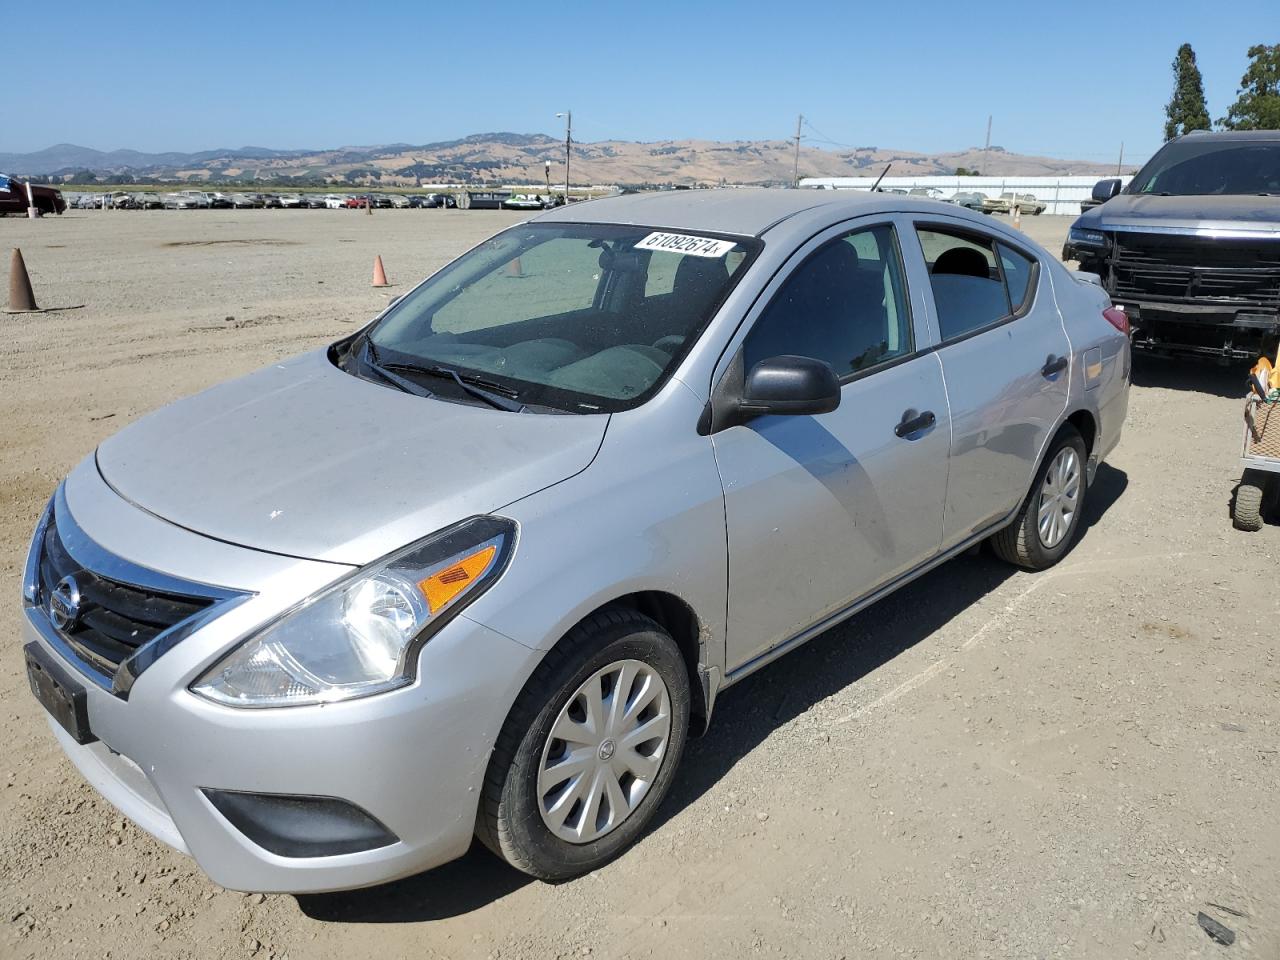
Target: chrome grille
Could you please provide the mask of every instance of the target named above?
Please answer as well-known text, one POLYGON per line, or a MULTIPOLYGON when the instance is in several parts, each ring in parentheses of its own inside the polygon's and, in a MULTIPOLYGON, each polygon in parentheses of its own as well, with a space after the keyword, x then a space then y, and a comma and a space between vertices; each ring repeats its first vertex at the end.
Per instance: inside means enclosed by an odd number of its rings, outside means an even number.
POLYGON ((55 591, 66 578, 71 578, 79 598, 77 613, 65 625, 54 624, 62 638, 82 663, 110 683, 121 663, 162 633, 193 617, 211 606, 216 598, 159 591, 107 577, 84 567, 68 551, 59 532, 59 515, 56 509, 45 530, 38 563, 38 603, 47 610, 55 591))

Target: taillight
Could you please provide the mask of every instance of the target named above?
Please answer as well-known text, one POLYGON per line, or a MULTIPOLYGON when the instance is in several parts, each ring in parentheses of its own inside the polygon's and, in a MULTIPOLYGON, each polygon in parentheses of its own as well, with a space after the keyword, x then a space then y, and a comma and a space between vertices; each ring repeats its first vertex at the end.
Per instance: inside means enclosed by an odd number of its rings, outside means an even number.
POLYGON ((1102 313, 1103 317, 1113 326, 1123 334, 1128 336, 1130 332, 1130 325, 1127 315, 1124 310, 1120 307, 1114 305, 1105 309, 1102 313))

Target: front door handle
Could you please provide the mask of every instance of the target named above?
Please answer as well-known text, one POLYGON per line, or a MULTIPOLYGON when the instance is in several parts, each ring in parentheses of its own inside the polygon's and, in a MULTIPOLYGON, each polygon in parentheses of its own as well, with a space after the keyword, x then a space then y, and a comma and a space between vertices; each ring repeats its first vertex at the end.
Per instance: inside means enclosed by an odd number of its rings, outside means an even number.
POLYGON ((1044 365, 1041 369, 1041 373, 1046 379, 1051 379, 1069 367, 1069 359, 1066 357, 1056 357, 1052 354, 1048 356, 1044 365))
POLYGON ((913 408, 904 412, 901 422, 894 429, 894 433, 900 438, 907 438, 913 434, 932 428, 936 422, 936 415, 931 411, 924 411, 918 414, 913 408))

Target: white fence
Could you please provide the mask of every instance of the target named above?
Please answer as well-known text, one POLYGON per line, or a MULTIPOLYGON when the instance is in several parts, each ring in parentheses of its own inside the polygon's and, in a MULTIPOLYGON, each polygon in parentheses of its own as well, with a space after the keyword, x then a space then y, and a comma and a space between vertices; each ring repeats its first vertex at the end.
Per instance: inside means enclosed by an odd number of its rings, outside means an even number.
MULTIPOLYGON (((1047 205, 1046 214, 1079 215, 1081 201, 1090 197, 1094 184, 1105 177, 1094 176, 964 177, 948 176, 886 177, 880 183, 881 189, 909 190, 916 187, 935 188, 944 200, 960 192, 978 192, 993 198, 1007 192, 1033 196, 1047 205)), ((817 177, 800 179, 801 188, 869 190, 876 183, 876 177, 817 177)), ((1132 176, 1119 178, 1127 186, 1132 176)))

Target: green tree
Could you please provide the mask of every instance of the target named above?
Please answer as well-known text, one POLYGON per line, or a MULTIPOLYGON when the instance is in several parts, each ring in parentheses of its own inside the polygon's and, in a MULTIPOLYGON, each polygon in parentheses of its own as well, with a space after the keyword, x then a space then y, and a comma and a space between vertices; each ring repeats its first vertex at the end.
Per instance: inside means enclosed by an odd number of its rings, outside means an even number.
POLYGON ((1247 54, 1250 59, 1249 67, 1242 78, 1237 100, 1219 122, 1225 129, 1240 130, 1280 130, 1280 44, 1271 45, 1259 44, 1249 48, 1247 54))
POLYGON ((1211 122, 1205 100, 1202 77, 1196 62, 1195 53, 1189 43, 1184 43, 1179 48, 1172 64, 1174 79, 1174 92, 1165 109, 1166 119, 1164 130, 1165 139, 1169 140, 1193 130, 1206 130, 1210 128, 1211 122))

